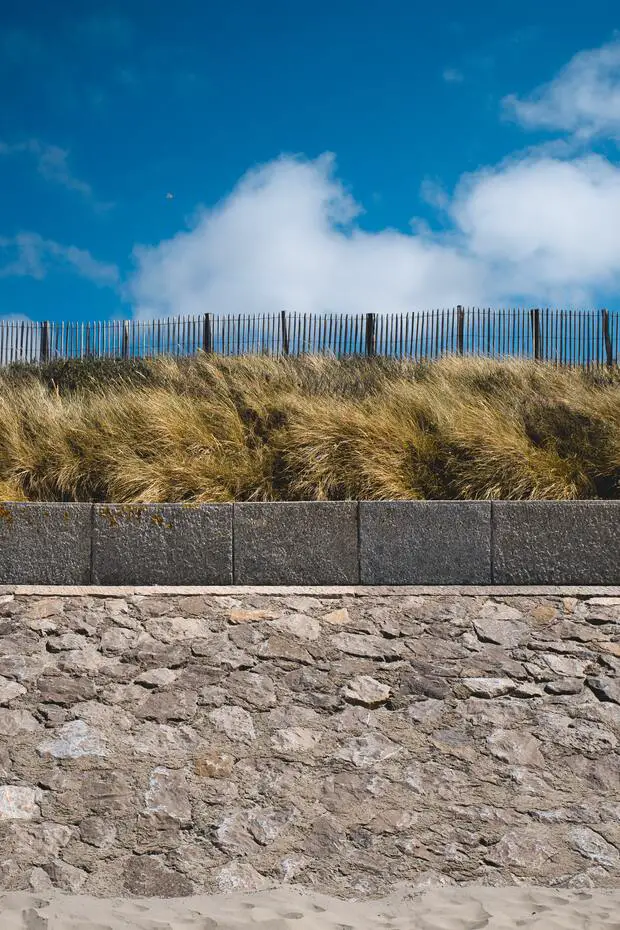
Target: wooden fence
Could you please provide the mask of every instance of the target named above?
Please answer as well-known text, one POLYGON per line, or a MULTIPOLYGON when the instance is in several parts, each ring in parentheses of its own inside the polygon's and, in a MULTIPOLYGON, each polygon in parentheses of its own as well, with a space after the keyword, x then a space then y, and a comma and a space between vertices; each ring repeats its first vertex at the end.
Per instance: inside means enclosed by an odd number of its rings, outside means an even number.
POLYGON ((592 367, 617 365, 620 358, 620 312, 607 310, 581 311, 546 309, 487 309, 457 307, 449 310, 418 311, 405 314, 318 315, 291 313, 260 315, 178 317, 145 322, 140 320, 79 323, 0 321, 0 366, 18 362, 44 363, 53 359, 84 358, 147 358, 160 355, 189 356, 201 351, 226 355, 254 354, 297 355, 308 353, 329 354, 339 357, 350 355, 376 355, 429 360, 448 354, 537 359, 563 365, 592 367))

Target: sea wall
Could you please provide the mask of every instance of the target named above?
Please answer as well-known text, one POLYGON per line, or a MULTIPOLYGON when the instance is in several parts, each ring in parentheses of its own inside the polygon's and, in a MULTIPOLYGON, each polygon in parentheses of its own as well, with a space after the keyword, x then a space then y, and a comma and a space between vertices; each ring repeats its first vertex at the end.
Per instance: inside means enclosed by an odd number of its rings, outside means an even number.
POLYGON ((493 502, 455 501, 367 502, 344 501, 213 504, 112 505, 0 503, 0 584, 112 585, 558 585, 620 585, 620 501, 568 501, 493 502))
POLYGON ((399 884, 534 882, 578 888, 619 886, 620 872, 620 597, 587 593, 417 593, 413 591, 302 592, 137 593, 102 591, 38 596, 8 591, 0 600, 0 889, 59 889, 98 895, 184 895, 205 890, 255 889, 284 880, 347 896, 376 896, 399 884))

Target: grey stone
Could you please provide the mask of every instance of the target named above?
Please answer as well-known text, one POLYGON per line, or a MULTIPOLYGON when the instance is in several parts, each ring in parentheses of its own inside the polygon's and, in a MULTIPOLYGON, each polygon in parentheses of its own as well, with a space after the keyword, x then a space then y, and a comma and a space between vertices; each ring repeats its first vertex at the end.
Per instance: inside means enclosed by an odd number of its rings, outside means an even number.
POLYGON ((77 678, 66 675, 67 676, 52 676, 39 678, 38 688, 42 701, 69 706, 81 701, 87 701, 95 696, 96 690, 92 681, 84 677, 77 678))
POLYGON ((399 677, 399 695, 401 698, 409 695, 422 695, 431 698, 441 700, 447 697, 450 691, 449 686, 440 678, 431 678, 411 672, 407 672, 399 677))
POLYGON ((80 892, 88 878, 88 873, 85 871, 59 859, 55 859, 50 863, 44 865, 44 870, 48 873, 53 885, 63 891, 75 894, 80 892))
POLYGON ((402 747, 380 733, 369 733, 353 739, 337 753, 336 758, 352 762, 357 767, 366 768, 389 759, 393 759, 402 754, 402 747))
POLYGON ((592 860, 598 864, 610 868, 617 866, 620 861, 620 853, 617 848, 608 842, 598 833, 588 827, 582 826, 575 826, 569 832, 569 840, 572 847, 584 857, 592 860))
POLYGON ((82 841, 97 848, 103 848, 111 846, 114 842, 116 838, 117 832, 115 825, 108 820, 97 816, 91 816, 82 820, 79 826, 80 834, 82 841))
POLYGON ((485 858, 491 864, 508 867, 514 870, 516 874, 538 874, 542 879, 545 875, 545 868, 555 852, 554 848, 543 832, 532 828, 525 828, 506 832, 501 840, 488 851, 485 858))
POLYGON ((8 705, 15 699, 27 693, 27 689, 22 685, 16 682, 6 678, 0 677, 0 705, 8 705))
POLYGON ((22 733, 33 732, 41 729, 41 725, 33 715, 29 711, 20 709, 10 709, 0 708, 0 736, 9 737, 13 737, 22 733))
MULTIPOLYGON (((131 781, 126 773, 107 770, 90 772, 88 778, 82 781, 80 785, 80 792, 86 808, 90 813, 112 817, 118 815, 125 816, 137 808, 136 798, 131 781)), ((75 803, 74 792, 71 792, 72 807, 75 803)))
POLYGON ((528 629, 526 623, 512 621, 503 617, 479 617, 472 622, 478 638, 483 642, 488 642, 506 646, 516 646, 528 640, 528 629))
POLYGON ((215 879, 218 890, 222 892, 260 891, 270 887, 270 882, 248 863, 238 862, 233 862, 218 870, 215 879))
POLYGON ((192 812, 189 800, 186 778, 183 772, 172 770, 159 766, 150 773, 149 784, 145 797, 145 809, 147 813, 166 816, 182 823, 191 823, 192 812))
POLYGON ((586 684, 599 700, 607 702, 611 702, 616 704, 620 704, 620 682, 616 679, 600 677, 594 677, 586 679, 586 684))
POLYGON ((103 756, 107 754, 105 737, 80 719, 67 722, 60 727, 56 737, 42 741, 37 747, 38 754, 42 756, 50 755, 58 759, 73 759, 91 756, 103 756))
POLYGON ((227 678, 226 685, 227 691, 233 698, 259 710, 267 710, 277 704, 277 698, 273 680, 269 676, 251 672, 234 672, 227 678))
POLYGON ((148 722, 138 726, 134 734, 129 738, 134 752, 152 757, 160 761, 164 758, 172 758, 177 762, 194 756, 199 742, 199 737, 195 730, 187 724, 176 723, 173 725, 148 722))
MULTIPOLYGON (((37 866, 30 871, 28 879, 29 888, 36 893, 46 892, 52 889, 53 885, 50 877, 45 870, 37 866)), ((45 918, 41 918, 39 928, 35 921, 32 930, 47 930, 47 922, 45 918)), ((27 925, 29 930, 31 926, 27 925)))
POLYGON ((201 706, 221 707, 226 704, 228 695, 224 689, 214 686, 207 686, 202 688, 199 695, 199 701, 201 706))
POLYGON ((345 699, 351 703, 358 704, 368 707, 375 707, 380 705, 388 700, 391 694, 391 688, 368 675, 363 675, 351 680, 345 685, 343 692, 345 699))
POLYGON ((537 698, 542 696, 542 691, 540 686, 527 682, 519 682, 521 683, 516 683, 515 688, 512 694, 514 697, 530 699, 531 698, 537 698))
POLYGON ((492 755, 503 761, 520 765, 543 766, 545 761, 540 749, 540 745, 538 739, 529 733, 499 728, 493 731, 487 738, 487 745, 492 755))
POLYGON ((209 718, 212 722, 217 730, 226 734, 231 741, 250 742, 256 738, 256 734, 252 717, 245 709, 235 706, 229 706, 215 709, 209 713, 209 718))
POLYGON ((359 575, 357 543, 357 504, 352 502, 278 502, 274 503, 243 503, 234 505, 234 584, 341 585, 359 583, 359 575))
MULTIPOLYGON (((210 641, 212 632, 209 620, 203 617, 184 617, 174 616, 172 617, 159 617, 145 621, 145 628, 152 637, 166 644, 175 644, 181 641, 188 641, 205 638, 210 641)), ((220 637, 220 641, 224 641, 225 637, 220 637)))
POLYGON ((584 660, 565 655, 559 655, 551 653, 546 653, 541 656, 542 661, 557 675, 569 677, 585 677, 585 668, 588 663, 584 660))
POLYGON ((247 812, 241 811, 225 817, 217 827, 214 840, 215 845, 229 856, 238 856, 245 857, 257 851, 257 843, 250 833, 247 812))
POLYGON ((320 634, 320 625, 317 619, 298 613, 274 621, 270 624, 270 628, 274 629, 283 634, 297 637, 301 639, 312 641, 317 640, 320 634))
POLYGON ((155 856, 134 856, 128 860, 124 868, 124 887, 126 891, 133 895, 144 897, 161 897, 165 898, 191 895, 194 890, 192 882, 183 875, 169 868, 155 856))
POLYGON ((266 808, 252 811, 249 818, 249 829, 256 842, 263 846, 267 846, 278 838, 292 819, 292 815, 290 811, 270 809, 266 808))
POLYGON ((346 834, 342 827, 334 817, 324 815, 313 823, 312 830, 305 840, 304 850, 306 854, 320 858, 325 858, 333 856, 339 857, 342 853, 346 840, 346 834))
POLYGON ((362 584, 489 584, 491 580, 491 504, 486 502, 409 501, 405 502, 361 502, 359 515, 360 525, 360 580, 362 584))
POLYGON ((195 692, 185 691, 150 692, 143 702, 132 711, 141 718, 155 720, 159 722, 174 721, 187 721, 193 719, 197 709, 198 696, 195 692))
POLYGON ((579 694, 583 689, 583 679, 579 678, 566 678, 548 682, 547 682, 544 690, 551 694, 559 695, 566 694, 579 694))
POLYGON ((185 585, 231 584, 232 580, 232 504, 187 505, 183 504, 151 505, 99 506, 94 507, 92 550, 92 571, 94 584, 185 585))
POLYGON ((466 696, 471 696, 489 699, 505 695, 514 690, 515 683, 512 679, 506 678, 495 678, 474 677, 460 679, 459 685, 464 691, 466 696))
POLYGON ((262 658, 267 659, 279 659, 291 662, 310 664, 313 662, 313 658, 306 648, 294 639, 288 638, 277 634, 269 637, 267 641, 260 646, 256 653, 262 658))
POLYGON ((526 502, 492 502, 493 532, 493 583, 514 585, 523 584, 566 584, 611 585, 620 583, 620 501, 530 501, 526 502))
POLYGON ((149 687, 157 688, 158 687, 165 687, 173 683, 179 677, 179 673, 167 668, 152 669, 142 673, 135 678, 136 683, 149 687))
POLYGON ((10 820, 32 820, 40 815, 38 803, 41 793, 38 789, 13 785, 1 785, 0 790, 0 822, 10 820))
POLYGON ((100 641, 100 646, 101 650, 104 654, 121 655, 125 655, 131 650, 138 645, 139 636, 137 632, 121 628, 113 628, 103 632, 100 641))
POLYGON ((365 634, 341 632, 330 637, 330 641, 335 647, 343 652, 353 656, 372 658, 381 658, 393 657, 398 654, 396 646, 392 641, 379 636, 365 634))
POLYGON ((320 742, 322 738, 322 732, 310 728, 300 727, 290 727, 278 730, 272 737, 271 742, 272 748, 278 753, 287 756, 293 754, 311 752, 320 742))
POLYGON ((62 635, 48 637, 46 644, 46 648, 51 652, 58 652, 84 648, 87 644, 88 640, 85 636, 75 633, 67 633, 62 635))
POLYGON ((90 555, 91 545, 91 520, 92 506, 88 504, 22 503, 3 503, 0 508, 0 584, 81 585, 90 583, 91 577, 90 555))

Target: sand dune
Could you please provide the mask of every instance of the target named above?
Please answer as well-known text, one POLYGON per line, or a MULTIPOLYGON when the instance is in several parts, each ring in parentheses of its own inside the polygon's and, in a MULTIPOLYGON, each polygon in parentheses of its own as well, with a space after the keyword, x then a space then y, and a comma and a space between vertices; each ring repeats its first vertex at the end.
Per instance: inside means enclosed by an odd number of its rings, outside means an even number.
POLYGON ((551 930, 618 930, 620 926, 620 892, 558 890, 528 887, 487 888, 473 887, 439 888, 413 893, 404 891, 378 901, 344 901, 287 887, 253 894, 233 894, 175 899, 99 899, 82 896, 12 893, 0 894, 0 925, 3 930, 243 930, 387 930, 551 930))

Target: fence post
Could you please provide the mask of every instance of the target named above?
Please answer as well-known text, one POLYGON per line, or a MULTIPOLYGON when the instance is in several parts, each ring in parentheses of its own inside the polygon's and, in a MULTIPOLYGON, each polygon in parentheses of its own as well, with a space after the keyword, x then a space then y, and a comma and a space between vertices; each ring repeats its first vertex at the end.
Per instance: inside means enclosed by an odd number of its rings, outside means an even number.
POLYGON ((606 358, 606 365, 611 368, 613 364, 613 354, 611 337, 609 325, 609 313, 607 309, 602 309, 601 313, 602 315, 602 326, 606 358))
POLYGON ((366 320, 365 344, 366 356, 374 356, 376 353, 376 313, 366 313, 366 320))
POLYGON ((212 354, 213 350, 212 315, 209 312, 204 315, 203 332, 203 351, 208 354, 212 354))
POLYGON ((534 359, 538 361, 541 357, 541 336, 540 313, 540 308, 535 308, 530 310, 530 315, 532 328, 533 348, 534 359))
POLYGON ((44 321, 41 325, 39 358, 41 363, 45 363, 49 361, 50 350, 49 329, 49 321, 44 321))
POLYGON ((289 339, 288 332, 286 315, 286 311, 282 310, 281 313, 281 331, 282 335, 283 351, 284 355, 288 356, 289 352, 289 339))
POLYGON ((123 323, 122 348, 122 355, 123 359, 129 359, 129 321, 125 320, 123 323))
POLYGON ((465 315, 463 305, 457 305, 457 353, 462 356, 464 352, 464 319, 465 315))

